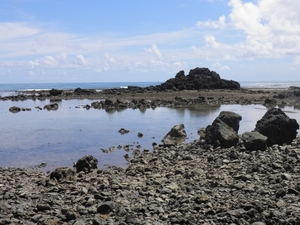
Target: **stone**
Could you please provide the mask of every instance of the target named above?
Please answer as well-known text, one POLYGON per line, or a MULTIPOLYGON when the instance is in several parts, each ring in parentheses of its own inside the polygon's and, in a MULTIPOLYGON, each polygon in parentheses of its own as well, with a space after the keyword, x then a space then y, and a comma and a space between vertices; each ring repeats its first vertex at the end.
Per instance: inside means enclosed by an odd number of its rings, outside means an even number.
POLYGON ((13 113, 17 113, 21 111, 21 108, 16 106, 13 106, 9 108, 9 111, 13 113))
POLYGON ((76 164, 74 165, 76 168, 76 172, 78 173, 82 171, 86 173, 92 172, 95 169, 97 169, 98 160, 91 155, 87 155, 89 156, 85 156, 78 160, 76 164))
POLYGON ((236 146, 238 142, 239 138, 238 134, 235 131, 219 118, 217 118, 213 121, 212 125, 207 126, 205 132, 205 143, 213 145, 215 147, 230 148, 228 147, 236 146))
POLYGON ((166 135, 163 139, 162 141, 165 146, 170 146, 179 144, 185 142, 186 136, 186 132, 184 128, 184 124, 178 124, 171 128, 171 129, 166 135))
POLYGON ((270 146, 277 144, 281 145, 286 144, 291 144, 294 138, 295 140, 297 133, 298 128, 299 130, 299 125, 295 119, 291 119, 279 108, 273 108, 268 110, 262 118, 258 122, 257 120, 256 126, 254 131, 256 131, 262 134, 267 137, 268 137, 267 141, 267 145, 270 146))
POLYGON ((64 92, 61 90, 55 89, 51 89, 49 92, 50 96, 58 96, 62 94, 64 92))
POLYGON ((74 176, 75 174, 74 170, 70 169, 72 168, 65 167, 61 167, 56 169, 50 174, 50 179, 55 179, 59 182, 67 180, 69 181, 74 180, 74 176))
POLYGON ((239 123, 242 119, 242 116, 237 113, 229 111, 223 111, 219 114, 218 118, 228 125, 230 127, 237 133, 238 133, 239 127, 239 123))
POLYGON ((46 105, 45 104, 44 109, 51 110, 57 110, 59 107, 57 103, 50 103, 46 105))
POLYGON ((246 132, 242 134, 241 138, 246 149, 249 150, 266 150, 267 146, 267 137, 259 133, 260 132, 246 132))
POLYGON ((125 134, 130 132, 130 131, 124 128, 121 128, 118 132, 121 134, 125 134))

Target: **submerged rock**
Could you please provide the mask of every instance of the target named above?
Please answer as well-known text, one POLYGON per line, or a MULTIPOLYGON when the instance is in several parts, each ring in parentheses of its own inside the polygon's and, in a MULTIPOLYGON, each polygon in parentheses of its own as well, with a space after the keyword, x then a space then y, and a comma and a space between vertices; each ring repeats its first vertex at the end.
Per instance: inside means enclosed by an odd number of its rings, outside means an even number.
POLYGON ((9 111, 13 113, 17 113, 21 111, 21 108, 16 106, 13 106, 9 108, 9 111))
POLYGON ((45 104, 44 109, 51 110, 57 110, 59 107, 57 103, 51 103, 46 105, 45 104))

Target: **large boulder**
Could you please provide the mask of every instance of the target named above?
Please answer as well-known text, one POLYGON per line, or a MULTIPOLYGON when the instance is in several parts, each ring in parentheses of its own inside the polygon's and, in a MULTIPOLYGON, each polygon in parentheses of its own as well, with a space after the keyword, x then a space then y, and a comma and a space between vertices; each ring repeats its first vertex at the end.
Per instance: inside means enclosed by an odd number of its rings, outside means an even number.
POLYGON ((223 111, 222 111, 217 118, 213 121, 212 125, 207 126, 205 130, 204 135, 202 133, 202 137, 204 137, 205 143, 213 145, 215 147, 230 148, 228 147, 236 146, 239 140, 238 132, 239 126, 239 121, 243 118, 238 114, 233 112, 223 111))
POLYGON ((170 146, 179 144, 184 142, 186 138, 187 137, 186 132, 184 128, 184 124, 179 124, 177 125, 176 125, 172 128, 171 129, 163 139, 162 141, 165 146, 170 146))
POLYGON ((284 144, 290 144, 296 137, 297 133, 297 129, 299 129, 299 125, 295 119, 291 119, 279 108, 273 108, 268 110, 262 118, 258 122, 257 120, 255 131, 256 131, 262 134, 267 137, 268 137, 267 141, 267 145, 270 146, 277 144, 281 145, 284 144))
POLYGON ((186 76, 183 70, 178 72, 175 77, 168 80, 160 85, 156 86, 155 89, 162 90, 188 90, 211 89, 240 89, 240 85, 237 81, 221 79, 219 74, 213 71, 211 71, 207 68, 198 68, 190 70, 189 74, 186 76))
POLYGON ((229 111, 223 111, 219 114, 218 118, 228 125, 230 127, 236 132, 238 133, 239 127, 239 123, 242 119, 242 116, 237 113, 229 111))
POLYGON ((78 173, 82 171, 86 173, 92 172, 95 169, 97 169, 98 160, 91 155, 87 155, 89 156, 85 156, 78 160, 76 164, 74 165, 76 168, 76 172, 78 173))
POLYGON ((66 167, 62 167, 55 169, 50 175, 50 179, 55 179, 59 182, 66 181, 70 181, 74 180, 75 176, 75 171, 70 168, 66 167))
POLYGON ((246 149, 249 150, 266 150, 267 144, 267 137, 258 132, 254 132, 256 131, 252 132, 246 132, 242 134, 241 138, 243 142, 246 149))

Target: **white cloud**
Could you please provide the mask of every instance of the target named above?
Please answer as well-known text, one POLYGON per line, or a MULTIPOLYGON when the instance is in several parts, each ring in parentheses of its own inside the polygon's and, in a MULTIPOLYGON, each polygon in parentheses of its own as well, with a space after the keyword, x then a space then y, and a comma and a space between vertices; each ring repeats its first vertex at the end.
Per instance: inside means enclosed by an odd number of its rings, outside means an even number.
POLYGON ((156 44, 152 44, 151 47, 152 48, 146 48, 145 50, 146 52, 155 56, 159 59, 163 58, 162 57, 161 53, 157 47, 156 44))
POLYGON ((217 21, 210 21, 212 20, 206 21, 199 21, 197 22, 197 26, 200 28, 204 27, 219 28, 225 28, 227 26, 226 21, 226 16, 222 15, 224 16, 219 17, 219 20, 217 21))
POLYGON ((83 56, 84 55, 76 55, 76 60, 79 65, 86 65, 87 63, 83 56))

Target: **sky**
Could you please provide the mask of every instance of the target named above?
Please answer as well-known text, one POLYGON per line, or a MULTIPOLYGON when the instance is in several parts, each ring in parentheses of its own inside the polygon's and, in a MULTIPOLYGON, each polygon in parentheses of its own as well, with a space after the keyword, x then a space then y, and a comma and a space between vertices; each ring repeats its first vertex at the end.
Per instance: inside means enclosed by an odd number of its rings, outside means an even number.
POLYGON ((221 78, 239 81, 300 81, 300 1, 290 0, 255 0, 251 1, 237 0, 108 0, 2 0, 0 4, 0 83, 22 83, 71 82, 89 82, 158 81, 162 82, 174 76, 182 69, 187 74, 196 67, 206 67, 220 74, 221 78))

